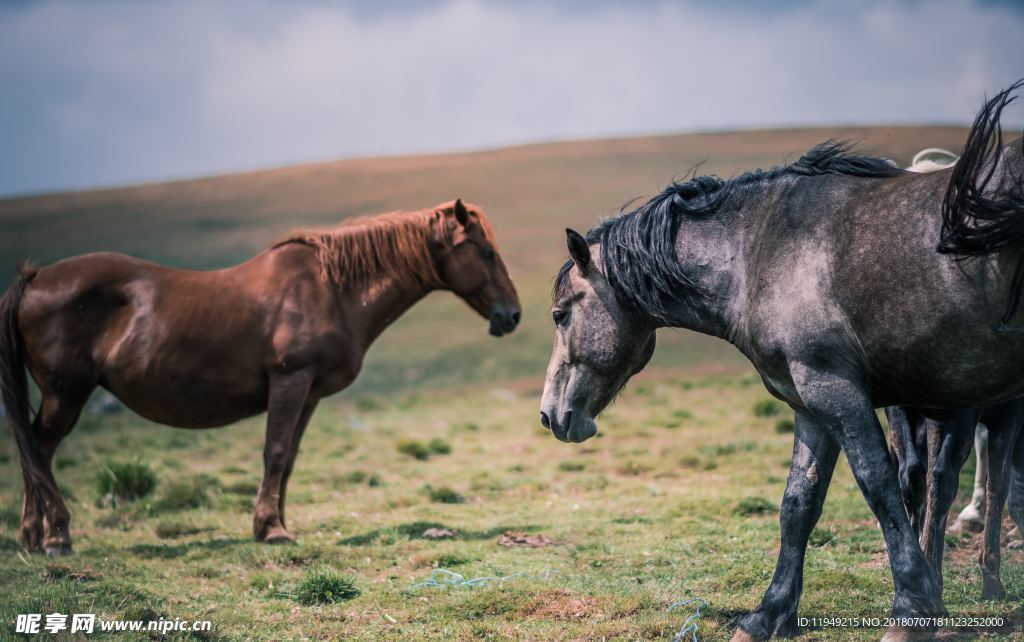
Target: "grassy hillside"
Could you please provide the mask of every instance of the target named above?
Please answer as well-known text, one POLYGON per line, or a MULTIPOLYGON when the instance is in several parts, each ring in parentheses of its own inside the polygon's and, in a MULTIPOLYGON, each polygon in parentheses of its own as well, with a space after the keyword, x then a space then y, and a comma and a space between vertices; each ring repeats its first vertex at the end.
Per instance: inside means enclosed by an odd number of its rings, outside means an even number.
MULTIPOLYGON (((0 201, 0 267, 26 255, 43 262, 92 250, 116 250, 183 267, 213 269, 245 259, 292 226, 331 224, 347 216, 430 205, 461 195, 490 212, 526 309, 522 329, 500 341, 486 336, 486 323, 449 295, 434 295, 389 329, 371 351, 358 384, 317 409, 302 445, 288 494, 288 526, 300 542, 289 547, 258 544, 251 539, 251 510, 262 473, 263 417, 255 417, 223 430, 183 431, 156 427, 128 412, 87 412, 56 454, 56 477, 71 510, 75 555, 58 561, 22 552, 17 542, 22 482, 12 439, 0 438, 0 640, 10 639, 17 613, 96 613, 101 620, 210 620, 214 631, 194 634, 98 633, 89 640, 605 640, 670 640, 694 609, 668 610, 677 599, 699 597, 709 604, 699 622, 701 640, 727 639, 739 615, 755 607, 772 574, 779 538, 778 509, 789 465, 793 426, 783 406, 769 398, 748 365, 727 343, 687 332, 663 332, 655 361, 601 418, 599 436, 581 445, 560 444, 537 422, 537 408, 552 332, 547 311, 550 280, 565 255, 563 226, 585 228, 633 196, 651 193, 695 164, 724 175, 789 159, 825 138, 851 138, 902 163, 926 145, 957 148, 965 132, 957 129, 873 129, 728 133, 550 144, 472 154, 349 161, 161 185, 0 201), (467 577, 507 577, 472 589, 422 586, 440 568, 467 577), (136 500, 110 501, 114 480, 154 481, 153 489, 136 500), (429 529, 450 529, 452 538, 430 539, 429 529)), ((891 602, 891 578, 880 531, 844 462, 840 462, 808 554, 801 617, 884 617, 891 602)), ((1005 551, 1006 602, 981 602, 976 536, 949 536, 945 598, 951 614, 1008 616, 1017 628, 990 639, 1024 640, 1024 551, 1005 551)), ((879 629, 810 629, 799 635, 802 641, 879 639, 879 629)), ((971 467, 961 477, 969 490, 971 467)))
MULTIPOLYGON (((289 490, 288 525, 300 540, 295 546, 269 546, 251 541, 251 506, 261 475, 263 425, 259 417, 221 431, 176 431, 149 426, 128 415, 85 418, 57 455, 57 479, 70 497, 75 556, 59 560, 18 553, 16 539, 21 479, 6 439, 0 463, 0 622, 0 640, 18 613, 92 612, 107 620, 170 618, 212 621, 213 634, 170 636, 174 640, 258 641, 311 640, 670 640, 694 609, 667 610, 674 601, 698 596, 709 603, 700 622, 700 640, 727 640, 737 616, 755 607, 773 571, 779 537, 778 512, 792 449, 791 426, 754 376, 691 374, 675 377, 642 377, 602 419, 600 436, 581 445, 561 445, 535 422, 537 389, 502 389, 438 395, 405 392, 382 403, 371 397, 322 404, 309 427, 289 490), (98 482, 110 463, 141 461, 159 478, 152 494, 111 509, 98 482), (469 578, 515 576, 476 588, 417 587, 441 567, 469 578), (321 577, 349 578, 361 594, 350 600, 321 577), (533 538, 538 547, 506 546, 510 530, 533 538), (452 539, 428 539, 429 528, 454 530, 452 539)), ((881 534, 844 461, 838 468, 809 550, 800 616, 884 617, 892 600, 891 581, 881 534)), ((952 537, 945 569, 946 604, 952 614, 1024 617, 1024 552, 1006 550, 1003 569, 1008 601, 983 603, 976 559, 981 536, 952 537)), ((815 629, 798 637, 802 641, 879 639, 879 629, 815 629)), ((145 634, 97 634, 87 638, 117 641, 157 639, 145 634)), ((1024 639, 1021 632, 989 639, 1024 639)), ((961 482, 970 489, 970 469, 961 482)))
MULTIPOLYGON (((658 191, 673 178, 701 164, 701 171, 724 176, 793 159, 819 141, 832 138, 859 141, 860 147, 904 163, 919 149, 933 145, 958 150, 965 136, 964 129, 902 127, 755 131, 543 144, 476 153, 341 161, 181 182, 0 201, 0 286, 9 283, 16 261, 29 256, 41 264, 89 251, 113 250, 180 267, 207 269, 229 266, 255 254, 292 227, 330 225, 350 216, 429 206, 458 196, 483 206, 494 221, 504 253, 523 300, 525 321, 514 335, 497 341, 487 336, 485 323, 449 294, 435 294, 392 327, 372 349, 354 391, 384 392, 402 388, 542 376, 551 338, 547 311, 550 281, 565 255, 563 227, 587 229, 601 217, 615 214, 626 200, 658 191)), ((724 342, 685 333, 662 333, 654 368, 713 363, 740 364, 742 358, 724 342)))

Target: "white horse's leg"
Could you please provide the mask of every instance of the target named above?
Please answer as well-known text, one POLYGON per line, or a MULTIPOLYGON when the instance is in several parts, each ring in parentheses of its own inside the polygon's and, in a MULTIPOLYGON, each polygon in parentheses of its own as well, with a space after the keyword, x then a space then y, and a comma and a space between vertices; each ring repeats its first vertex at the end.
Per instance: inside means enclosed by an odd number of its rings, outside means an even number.
POLYGON ((989 462, 988 451, 988 430, 984 425, 979 423, 976 430, 975 439, 976 469, 974 487, 970 503, 961 511, 950 530, 954 532, 977 532, 982 530, 984 526, 985 498, 989 462))

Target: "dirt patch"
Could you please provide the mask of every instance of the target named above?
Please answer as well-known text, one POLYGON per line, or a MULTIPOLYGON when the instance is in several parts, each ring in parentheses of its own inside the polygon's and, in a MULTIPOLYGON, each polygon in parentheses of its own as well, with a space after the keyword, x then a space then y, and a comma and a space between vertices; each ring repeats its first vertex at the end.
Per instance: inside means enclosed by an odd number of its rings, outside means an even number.
POLYGON ((572 594, 569 590, 559 590, 545 592, 529 611, 527 616, 549 620, 566 620, 599 619, 605 616, 598 599, 592 596, 572 594))
POLYGON ((551 546, 559 543, 541 534, 528 534, 518 531, 507 531, 497 539, 497 544, 506 547, 528 547, 535 548, 551 546))
POLYGON ((873 553, 868 561, 861 563, 859 566, 866 569, 878 569, 888 567, 888 557, 885 551, 881 552, 873 553))
POLYGON ((458 537, 459 533, 455 530, 447 528, 427 528, 422 534, 423 539, 450 539, 458 537))

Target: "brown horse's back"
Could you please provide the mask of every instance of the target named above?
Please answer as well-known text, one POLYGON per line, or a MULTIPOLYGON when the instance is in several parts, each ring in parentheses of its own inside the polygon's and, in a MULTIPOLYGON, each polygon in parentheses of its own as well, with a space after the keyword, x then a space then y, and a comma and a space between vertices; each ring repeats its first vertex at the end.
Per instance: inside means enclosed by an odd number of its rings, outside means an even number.
POLYGON ((267 370, 277 359, 270 330, 289 297, 306 280, 306 289, 316 288, 315 272, 308 269, 309 250, 299 246, 265 252, 241 265, 224 270, 203 272, 170 269, 119 254, 101 253, 75 257, 40 269, 24 294, 19 319, 34 378, 42 386, 52 389, 89 391, 96 385, 104 386, 136 412, 155 421, 181 427, 207 427, 223 425, 267 409, 267 370))

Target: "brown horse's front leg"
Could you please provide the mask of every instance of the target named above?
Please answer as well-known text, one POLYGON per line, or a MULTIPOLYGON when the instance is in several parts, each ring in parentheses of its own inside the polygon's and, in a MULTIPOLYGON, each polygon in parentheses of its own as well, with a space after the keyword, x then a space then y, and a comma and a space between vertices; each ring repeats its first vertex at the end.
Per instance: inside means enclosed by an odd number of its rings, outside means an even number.
POLYGON ((307 401, 306 405, 303 409, 292 436, 290 452, 284 473, 281 479, 279 493, 279 513, 282 525, 286 526, 285 508, 287 485, 293 469, 294 464, 304 432, 317 405, 318 400, 307 401))
POLYGON ((253 526, 254 535, 258 540, 270 543, 293 542, 294 538, 285 528, 282 517, 282 484, 292 457, 292 444, 296 437, 305 410, 308 406, 307 401, 313 376, 309 370, 304 370, 286 373, 274 373, 270 374, 266 440, 264 455, 265 472, 256 503, 253 526))

